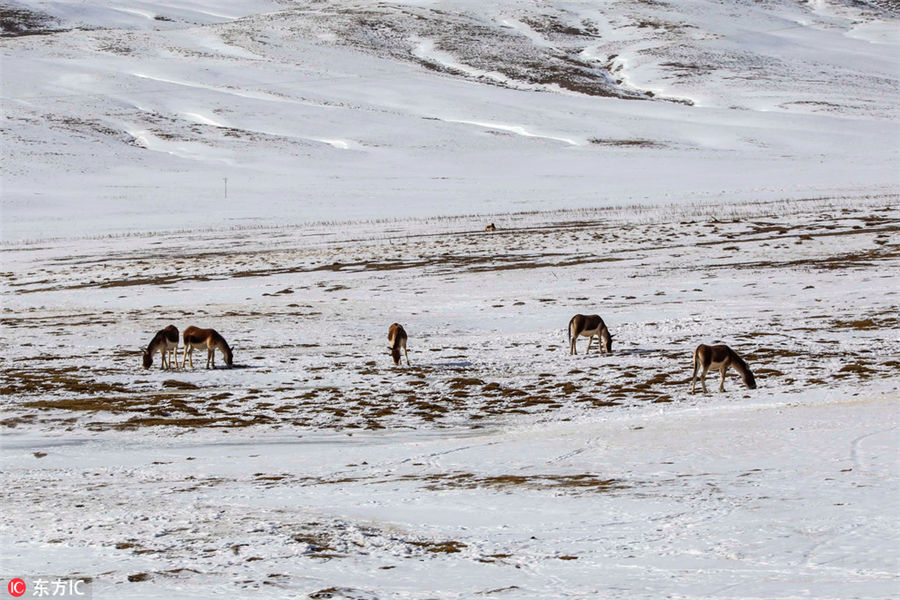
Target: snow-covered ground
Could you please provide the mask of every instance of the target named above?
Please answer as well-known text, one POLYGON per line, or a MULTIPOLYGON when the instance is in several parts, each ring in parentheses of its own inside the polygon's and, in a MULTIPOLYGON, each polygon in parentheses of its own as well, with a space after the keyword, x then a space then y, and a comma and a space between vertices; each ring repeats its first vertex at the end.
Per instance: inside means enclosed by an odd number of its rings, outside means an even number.
POLYGON ((2 54, 3 147, 0 498, 0 576, 90 576, 94 598, 472 598, 896 598, 900 589, 900 442, 900 264, 897 97, 899 32, 895 2, 398 2, 179 1, 114 3, 58 1, 4 3, 2 54), (169 323, 217 328, 235 348, 235 368, 209 371, 196 351, 195 369, 142 370, 140 348, 169 323), (732 373, 723 392, 690 394, 691 352, 698 343, 728 343, 746 358, 760 386, 748 391, 732 373), (576 312, 601 314, 614 334, 613 353, 570 356, 564 327, 576 312), (396 320, 408 330, 411 366, 390 364, 386 327, 396 320))
POLYGON ((490 592, 511 597, 888 598, 897 594, 898 484, 898 217, 894 197, 750 205, 590 211, 507 215, 488 233, 478 218, 411 220, 388 223, 151 235, 18 245, 5 251, 3 495, 3 570, 96 577, 96 597, 212 597, 247 587, 266 597, 296 597, 338 587, 349 597, 472 597, 490 592), (168 323, 216 327, 235 347, 235 369, 141 370, 139 345, 168 323), (759 380, 759 388, 748 392, 732 374, 723 393, 689 395, 691 353, 697 342, 727 342, 744 354, 759 380), (564 329, 571 314, 600 311, 614 334, 613 355, 569 355, 564 329), (386 346, 387 324, 401 320, 410 334, 410 366, 393 367, 386 346))
POLYGON ((894 598, 897 590, 896 398, 866 388, 862 400, 820 390, 794 395, 786 402, 683 406, 610 414, 573 423, 489 427, 478 431, 336 434, 232 436, 74 436, 53 440, 33 434, 5 438, 4 471, 16 479, 4 482, 13 533, 4 534, 5 571, 94 575, 94 598, 217 597, 300 597, 337 587, 348 593, 312 597, 391 598, 521 597, 720 598, 894 598), (150 575, 147 581, 128 583, 127 576, 150 575))

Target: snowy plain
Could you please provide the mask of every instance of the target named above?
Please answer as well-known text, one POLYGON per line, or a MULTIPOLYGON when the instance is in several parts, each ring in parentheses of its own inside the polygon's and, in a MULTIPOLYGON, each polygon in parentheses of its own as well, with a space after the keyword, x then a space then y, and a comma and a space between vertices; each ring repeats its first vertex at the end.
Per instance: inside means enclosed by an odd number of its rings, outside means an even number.
POLYGON ((2 392, 0 575, 91 577, 94 598, 895 598, 900 592, 900 410, 900 264, 897 95, 900 22, 892 2, 302 2, 174 1, 124 3, 49 1, 3 3, 18 29, 2 39, 2 392), (235 369, 217 369, 141 369, 140 348, 169 323, 217 328, 235 347, 235 369), (746 357, 760 385, 748 391, 732 373, 723 392, 690 394, 690 353, 698 343, 728 343, 746 357), (614 336, 613 353, 569 356, 565 325, 575 312, 602 314, 614 336), (411 365, 391 365, 385 333, 393 320, 407 326, 411 365))

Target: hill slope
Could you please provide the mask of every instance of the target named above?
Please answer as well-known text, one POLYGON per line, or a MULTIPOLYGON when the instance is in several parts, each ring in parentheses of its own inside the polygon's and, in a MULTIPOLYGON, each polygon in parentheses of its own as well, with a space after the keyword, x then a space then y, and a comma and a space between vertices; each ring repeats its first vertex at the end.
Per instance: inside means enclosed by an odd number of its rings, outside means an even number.
POLYGON ((3 49, 4 149, 3 239, 330 219, 414 216, 675 201, 770 199, 835 194, 868 194, 896 188, 897 144, 898 23, 892 3, 790 2, 538 2, 275 2, 138 2, 124 8, 64 1, 5 4, 3 49))

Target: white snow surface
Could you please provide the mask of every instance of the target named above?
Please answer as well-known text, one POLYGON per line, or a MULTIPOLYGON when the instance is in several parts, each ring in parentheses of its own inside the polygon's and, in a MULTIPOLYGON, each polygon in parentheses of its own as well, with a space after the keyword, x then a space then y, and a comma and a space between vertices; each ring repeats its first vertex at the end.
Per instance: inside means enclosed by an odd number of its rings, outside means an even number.
POLYGON ((225 1, 105 2, 50 0, 3 2, 3 14, 20 24, 0 44, 2 179, 0 198, 0 407, 0 577, 89 577, 94 598, 818 598, 896 598, 900 589, 900 387, 899 23, 895 2, 684 1, 225 1), (200 350, 188 368, 143 370, 140 350, 168 324, 217 328, 234 348, 234 368, 207 370, 200 350), (691 394, 691 352, 700 343, 727 343, 747 359, 759 386, 751 391, 731 371, 720 393, 716 372, 707 377, 708 393, 691 394), (613 353, 570 355, 565 325, 574 313, 601 314, 613 334, 613 353), (395 320, 408 330, 410 365, 391 365, 385 333, 395 320))
POLYGON ((3 572, 93 577, 95 597, 467 598, 485 595, 518 598, 893 598, 898 584, 898 381, 900 283, 897 196, 757 204, 588 210, 504 215, 488 233, 481 217, 153 234, 22 244, 4 250, 2 517, 0 524, 3 572), (216 327, 234 347, 234 369, 205 370, 202 351, 185 370, 141 369, 139 348, 168 323, 216 327), (712 373, 707 394, 690 395, 691 353, 698 342, 727 343, 741 352, 755 373, 759 387, 748 391, 732 373, 722 394, 712 373), (612 354, 569 354, 565 326, 573 312, 601 312, 614 337, 612 354), (397 319, 408 329, 411 365, 392 366, 386 347, 386 326, 397 319))

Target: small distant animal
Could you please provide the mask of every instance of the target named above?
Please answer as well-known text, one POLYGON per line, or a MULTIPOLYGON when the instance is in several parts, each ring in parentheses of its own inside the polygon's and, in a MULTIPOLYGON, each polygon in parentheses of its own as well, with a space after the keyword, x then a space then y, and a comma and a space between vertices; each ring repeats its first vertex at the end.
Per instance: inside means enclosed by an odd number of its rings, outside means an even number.
POLYGON ((757 387, 754 376, 746 363, 736 352, 726 345, 715 345, 711 346, 700 344, 693 353, 693 370, 691 390, 691 394, 695 394, 695 386, 697 378, 698 369, 702 369, 700 379, 703 392, 707 392, 705 380, 708 371, 718 369, 721 375, 719 392, 725 392, 724 383, 727 369, 732 368, 738 372, 747 388, 753 389, 757 387))
POLYGON ((178 329, 174 325, 170 325, 165 328, 157 332, 146 349, 142 350, 143 368, 148 369, 152 366, 153 356, 156 352, 160 352, 161 356, 161 369, 168 369, 172 367, 172 360, 174 357, 174 364, 177 369, 177 353, 179 333, 178 329))
POLYGON ((489 231, 491 232, 496 230, 496 227, 493 222, 485 227, 485 231, 489 231))
POLYGON ((585 354, 589 352, 594 337, 596 336, 598 340, 598 344, 600 353, 606 352, 611 353, 612 349, 612 340, 613 338, 601 317, 597 315, 588 315, 576 314, 570 321, 568 327, 568 332, 570 347, 570 355, 577 354, 576 341, 579 336, 588 337, 589 341, 585 354))
POLYGON ((410 365, 406 345, 408 337, 403 327, 398 323, 394 323, 390 325, 388 333, 389 348, 395 365, 399 365, 401 361, 401 347, 406 358, 407 365, 410 365))
POLYGON ((203 329, 192 326, 190 326, 183 331, 184 354, 181 368, 185 368, 185 363, 189 363, 191 368, 193 368, 192 357, 192 353, 195 348, 199 349, 206 348, 207 352, 207 360, 206 369, 215 368, 215 350, 220 350, 223 355, 226 364, 229 368, 233 366, 233 351, 226 341, 218 332, 213 329, 203 329))

